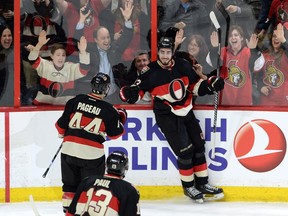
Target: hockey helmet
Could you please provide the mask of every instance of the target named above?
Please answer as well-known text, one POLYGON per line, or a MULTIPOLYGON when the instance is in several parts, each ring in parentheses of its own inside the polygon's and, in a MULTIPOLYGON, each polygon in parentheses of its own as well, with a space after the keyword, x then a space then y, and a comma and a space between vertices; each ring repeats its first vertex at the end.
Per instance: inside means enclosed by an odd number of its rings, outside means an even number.
POLYGON ((92 78, 91 83, 92 92, 96 94, 104 94, 106 96, 108 94, 110 87, 110 79, 109 75, 102 73, 98 72, 95 77, 92 78))
POLYGON ((113 151, 107 158, 106 163, 107 169, 107 173, 113 174, 121 177, 124 178, 129 166, 128 158, 124 152, 120 151, 113 151))
POLYGON ((170 48, 173 52, 174 50, 174 40, 170 37, 161 37, 158 43, 158 50, 162 48, 170 48))

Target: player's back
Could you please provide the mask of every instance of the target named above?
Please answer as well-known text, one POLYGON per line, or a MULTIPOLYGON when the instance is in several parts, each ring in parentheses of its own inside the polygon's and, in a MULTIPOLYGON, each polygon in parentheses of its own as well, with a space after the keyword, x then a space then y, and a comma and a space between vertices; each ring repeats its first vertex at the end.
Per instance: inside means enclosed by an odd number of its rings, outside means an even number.
POLYGON ((102 119, 105 119, 107 115, 107 113, 114 112, 114 108, 113 108, 112 104, 109 103, 103 100, 98 98, 91 94, 86 95, 82 94, 81 95, 77 95, 74 99, 71 100, 72 103, 71 103, 74 112, 80 112, 84 115, 88 117, 92 116, 94 118, 96 114, 96 116, 102 119))
POLYGON ((115 139, 122 135, 124 128, 119 122, 119 113, 112 105, 96 97, 96 95, 89 94, 87 95, 79 95, 67 102, 65 109, 62 115, 58 120, 56 124, 56 127, 59 133, 64 135, 62 153, 84 159, 96 159, 102 157, 104 154, 104 148, 103 144, 106 139, 106 134, 110 139, 115 139))
POLYGON ((75 215, 81 215, 85 212, 88 212, 90 216, 131 216, 138 216, 140 215, 138 203, 139 201, 139 194, 132 184, 117 177, 110 175, 105 175, 104 177, 98 176, 91 176, 83 181, 80 185, 77 191, 74 199, 71 205, 70 204, 69 212, 76 212, 75 215))
MULTIPOLYGON (((76 135, 84 138, 99 139, 94 136, 102 135, 106 132, 108 136, 117 136, 123 132, 123 128, 118 127, 118 123, 119 115, 117 111, 113 106, 113 105, 96 97, 95 95, 89 94, 87 95, 81 94, 72 99, 67 102, 64 113, 58 121, 59 126, 62 128, 66 128, 66 135, 76 135)), ((99 140, 101 143, 105 140, 99 140)))

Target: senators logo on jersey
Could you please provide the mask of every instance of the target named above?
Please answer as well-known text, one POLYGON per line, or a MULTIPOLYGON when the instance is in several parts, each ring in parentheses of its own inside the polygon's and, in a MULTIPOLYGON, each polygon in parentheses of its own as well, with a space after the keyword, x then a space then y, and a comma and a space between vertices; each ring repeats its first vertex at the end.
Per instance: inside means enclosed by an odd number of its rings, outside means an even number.
POLYGON ((246 74, 236 65, 236 61, 233 61, 229 62, 228 73, 228 77, 225 79, 225 83, 236 88, 241 88, 246 82, 246 74))
POLYGON ((284 82, 284 76, 283 72, 277 69, 274 65, 273 61, 270 61, 266 63, 265 77, 263 78, 263 82, 267 85, 273 88, 279 88, 284 82))

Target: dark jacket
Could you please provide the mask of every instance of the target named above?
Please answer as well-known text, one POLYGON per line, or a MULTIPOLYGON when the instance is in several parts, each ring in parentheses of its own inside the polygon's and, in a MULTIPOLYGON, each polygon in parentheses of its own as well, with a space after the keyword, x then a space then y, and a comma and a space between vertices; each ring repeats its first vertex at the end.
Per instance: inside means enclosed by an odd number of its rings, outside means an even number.
POLYGON ((196 34, 207 35, 207 30, 209 31, 211 26, 210 24, 209 13, 210 12, 206 11, 205 6, 201 1, 197 0, 189 0, 190 4, 190 5, 185 13, 185 8, 181 5, 181 0, 175 0, 177 1, 169 2, 164 8, 164 15, 162 19, 159 24, 159 29, 163 31, 166 31, 169 27, 173 26, 177 23, 179 22, 183 22, 187 25, 184 29, 184 31, 185 35, 196 34))
MULTIPOLYGON (((117 41, 112 42, 110 47, 107 52, 107 56, 112 69, 113 65, 117 65, 121 60, 121 57, 124 51, 129 45, 132 39, 133 35, 133 31, 132 27, 131 29, 124 27, 122 35, 117 41)), ((90 61, 91 69, 85 77, 78 80, 76 85, 82 85, 77 87, 78 89, 80 86, 80 92, 83 93, 83 88, 87 87, 87 83, 90 83, 91 79, 99 72, 100 60, 100 56, 98 48, 96 43, 92 42, 87 44, 87 50, 90 54, 90 61)), ((76 38, 80 38, 83 34, 83 30, 77 30, 75 36, 76 38)), ((114 78, 117 79, 117 74, 114 74, 114 78)), ((90 85, 88 85, 88 89, 86 90, 90 91, 90 85)), ((116 81, 115 79, 116 83, 117 85, 117 80, 116 81)))

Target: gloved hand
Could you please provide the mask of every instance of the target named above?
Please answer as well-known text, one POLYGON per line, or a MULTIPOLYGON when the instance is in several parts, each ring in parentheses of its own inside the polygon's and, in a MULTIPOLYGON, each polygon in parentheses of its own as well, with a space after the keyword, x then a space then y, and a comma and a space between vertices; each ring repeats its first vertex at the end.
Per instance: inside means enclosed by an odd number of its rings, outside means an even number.
POLYGON ((117 108, 120 118, 120 122, 124 125, 126 123, 127 117, 127 111, 123 108, 117 108))
POLYGON ((123 102, 126 102, 130 104, 133 104, 137 102, 139 98, 139 90, 140 92, 139 86, 135 85, 130 85, 132 86, 125 86, 120 89, 120 97, 123 102))
POLYGON ((211 76, 208 80, 208 86, 209 90, 213 92, 217 92, 223 90, 224 88, 224 79, 221 77, 211 76))

